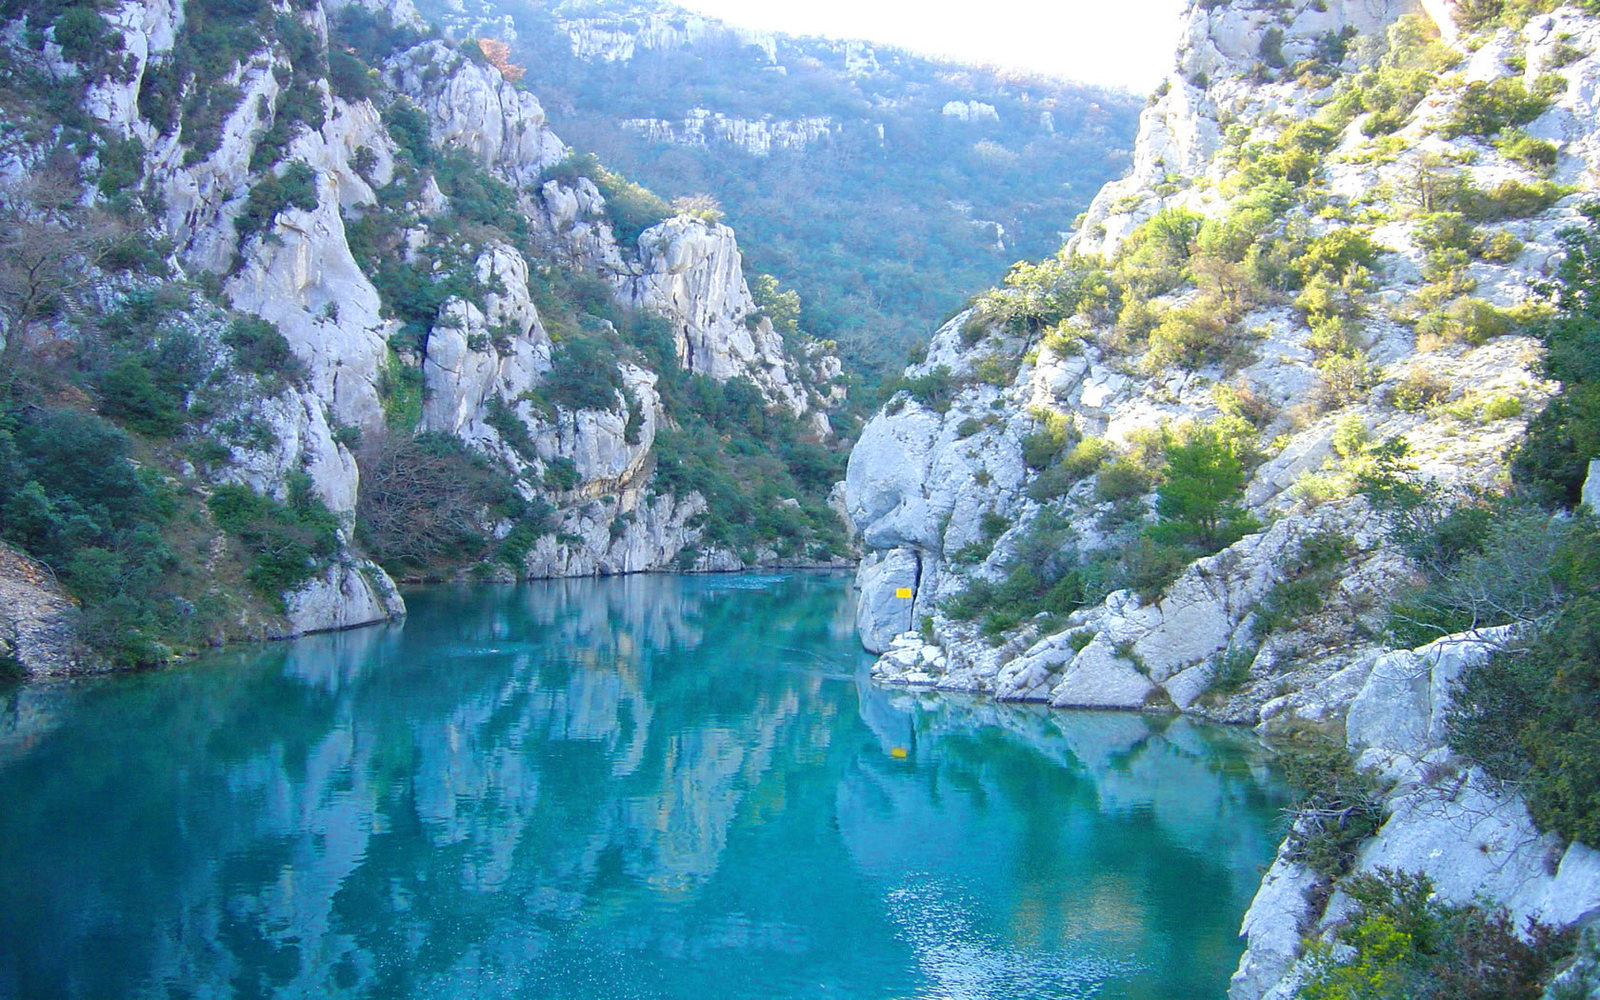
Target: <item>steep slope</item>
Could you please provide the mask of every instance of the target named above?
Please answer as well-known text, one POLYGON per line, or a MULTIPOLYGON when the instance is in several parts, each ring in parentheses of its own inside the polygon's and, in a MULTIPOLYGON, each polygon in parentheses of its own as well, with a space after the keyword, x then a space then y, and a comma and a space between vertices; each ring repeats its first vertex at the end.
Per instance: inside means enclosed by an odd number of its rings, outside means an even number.
POLYGON ((1053 252, 1069 219, 1083 210, 1094 191, 1125 169, 1140 100, 1133 95, 980 67, 942 63, 882 45, 743 30, 666 3, 485 0, 451 3, 434 0, 423 7, 457 33, 505 38, 567 138, 669 196, 712 195, 748 242, 751 267, 781 277, 800 294, 806 329, 838 342, 851 368, 875 383, 904 364, 905 350, 1018 259, 1053 252))
MULTIPOLYGON (((1142 117, 1132 173, 1101 191, 1061 255, 1023 267, 940 330, 851 453, 845 501, 869 551, 860 571, 859 630, 881 680, 1074 706, 1189 711, 1282 734, 1326 733, 1372 771, 1313 794, 1245 924, 1250 942, 1232 996, 1294 996, 1303 977, 1327 984, 1348 968, 1327 948, 1350 943, 1391 883, 1350 881, 1383 868, 1421 873, 1448 905, 1468 905, 1479 889, 1511 914, 1569 926, 1600 912, 1596 853, 1539 823, 1493 763, 1449 745, 1446 721, 1457 684, 1507 645, 1537 643, 1564 591, 1545 561, 1572 523, 1500 495, 1527 422, 1551 400, 1537 336, 1583 296, 1550 284, 1600 168, 1594 102, 1600 20, 1584 8, 1534 4, 1420 5, 1396 2, 1197 3, 1186 14, 1176 69, 1142 117), (1328 795, 1339 801, 1337 829, 1319 826, 1328 795), (1307 930, 1328 942, 1297 965, 1307 930), (1507 621, 1514 630, 1448 634, 1507 621)), ((1518 469, 1550 460, 1522 450, 1518 469)))
POLYGON ((6 5, 1 169, 7 228, 0 321, 5 368, 0 490, 6 540, 40 559, 85 606, 81 648, 42 658, 10 639, 5 651, 25 667, 155 662, 184 647, 240 635, 289 634, 377 621, 404 609, 389 574, 548 576, 839 559, 843 534, 825 496, 837 475, 828 409, 842 399, 839 362, 790 322, 784 335, 752 298, 730 228, 670 210, 658 197, 574 153, 547 128, 541 104, 475 42, 446 44, 408 6, 192 0, 180 7, 161 3, 6 5))

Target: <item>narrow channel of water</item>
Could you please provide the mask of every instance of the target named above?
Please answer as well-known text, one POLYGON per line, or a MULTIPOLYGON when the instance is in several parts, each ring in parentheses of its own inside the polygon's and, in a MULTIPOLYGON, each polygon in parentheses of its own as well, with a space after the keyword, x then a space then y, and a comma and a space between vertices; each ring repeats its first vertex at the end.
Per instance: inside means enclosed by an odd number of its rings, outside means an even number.
POLYGON ((1241 950, 1237 927, 1274 845, 1280 794, 1248 734, 1167 718, 1020 708, 874 688, 852 633, 845 577, 802 574, 766 577, 647 577, 429 589, 410 594, 408 622, 227 653, 165 672, 0 692, 0 997, 503 997, 596 1000, 1135 998, 1142 1000, 1220 1000, 1241 950))

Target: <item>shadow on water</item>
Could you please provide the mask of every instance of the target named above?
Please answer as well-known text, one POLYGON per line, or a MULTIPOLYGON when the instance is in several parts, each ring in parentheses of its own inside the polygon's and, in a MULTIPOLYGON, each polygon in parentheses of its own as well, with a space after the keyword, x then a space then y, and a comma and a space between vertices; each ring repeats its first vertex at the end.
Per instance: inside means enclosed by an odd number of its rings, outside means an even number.
POLYGON ((0 691, 0 996, 677 997, 1219 997, 1240 951, 1236 926, 1272 849, 1279 792, 1249 736, 1170 718, 1047 711, 873 687, 851 630, 844 577, 796 574, 755 577, 639 577, 418 590, 408 622, 230 652, 166 672, 0 691))

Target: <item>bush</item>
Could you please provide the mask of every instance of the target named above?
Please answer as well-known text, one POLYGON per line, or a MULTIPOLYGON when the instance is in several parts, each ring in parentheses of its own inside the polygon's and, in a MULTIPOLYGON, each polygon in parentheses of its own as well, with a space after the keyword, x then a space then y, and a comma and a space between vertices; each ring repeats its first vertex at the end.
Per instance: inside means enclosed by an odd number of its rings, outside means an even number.
POLYGON ((357 56, 336 47, 330 47, 328 55, 329 82, 335 95, 344 101, 352 103, 371 99, 377 92, 377 85, 367 65, 357 56))
POLYGON ((552 368, 538 390, 547 401, 571 411, 616 409, 623 384, 616 355, 609 345, 595 337, 581 336, 568 337, 557 345, 552 356, 552 368))
POLYGON ((1531 422, 1525 440, 1512 455, 1512 474, 1517 486, 1542 503, 1577 504, 1590 457, 1600 455, 1600 213, 1600 203, 1589 203, 1581 208, 1588 221, 1584 227, 1564 230, 1560 235, 1566 254, 1558 267, 1556 280, 1542 290, 1555 307, 1555 316, 1535 330, 1547 349, 1543 368, 1548 377, 1561 381, 1562 389, 1531 422))
POLYGON ((1043 414, 1039 426, 1021 439, 1023 459, 1033 469, 1044 469, 1054 462, 1064 449, 1073 443, 1074 434, 1072 419, 1067 415, 1052 412, 1043 414))
POLYGON ((1450 385, 1446 380, 1428 371, 1419 368, 1407 371, 1389 390, 1389 402, 1397 409, 1407 413, 1420 413, 1443 401, 1450 393, 1450 385))
POLYGON ((407 364, 392 348, 388 348, 383 368, 379 372, 377 388, 387 427, 392 430, 408 435, 420 422, 422 413, 424 382, 420 368, 407 364))
POLYGON ((122 40, 120 36, 112 36, 95 7, 91 6, 71 6, 56 18, 53 27, 53 37, 67 59, 77 63, 92 64, 97 62, 108 52, 122 49, 122 40))
POLYGON ((1156 538, 1194 547, 1203 555, 1218 551, 1260 526, 1241 506, 1246 475, 1237 444, 1213 428, 1195 428, 1184 441, 1169 445, 1157 500, 1158 524, 1152 528, 1156 538))
POLYGON ((1549 108, 1552 97, 1561 90, 1551 78, 1541 77, 1531 92, 1517 77, 1502 77, 1491 81, 1476 81, 1468 84, 1453 115, 1440 129, 1440 134, 1447 139, 1468 135, 1488 137, 1495 135, 1508 128, 1532 122, 1549 108))
POLYGON ((462 560, 482 557, 492 543, 492 523, 499 518, 512 522, 512 529, 500 545, 506 561, 515 566, 540 535, 549 533, 549 509, 524 504, 509 478, 453 436, 427 432, 414 438, 396 436, 358 452, 362 486, 356 510, 358 537, 371 556, 397 574, 429 573, 462 560))
POLYGON ((137 360, 129 359, 120 363, 101 379, 101 389, 106 413, 121 420, 138 432, 154 437, 169 437, 181 429, 186 418, 181 399, 159 384, 146 367, 137 360))
POLYGON ((280 212, 291 207, 307 211, 314 210, 318 204, 316 173, 308 164, 297 162, 286 167, 282 174, 265 176, 251 189, 244 207, 234 221, 241 246, 252 237, 269 230, 280 212))
POLYGON ((1575 935, 1531 920, 1520 937, 1505 909, 1448 903, 1438 896, 1428 876, 1381 868, 1375 873, 1352 876, 1343 887, 1355 904, 1335 931, 1334 943, 1314 943, 1307 954, 1309 974, 1297 994, 1305 1000, 1366 1000, 1370 998, 1448 997, 1452 1000, 1536 1000, 1545 994, 1545 985, 1573 950, 1575 935))
POLYGON ((1532 137, 1518 128, 1505 131, 1495 142, 1496 147, 1502 155, 1530 170, 1538 172, 1548 172, 1554 168, 1558 157, 1557 147, 1550 142, 1532 137))
POLYGON ((922 376, 903 376, 885 383, 885 392, 890 395, 903 390, 913 399, 936 413, 944 413, 949 410, 957 387, 954 377, 948 366, 941 364, 922 376))
POLYGON ((224 343, 232 349, 236 366, 267 381, 282 380, 292 382, 305 378, 305 366, 293 352, 288 342, 276 325, 259 317, 247 316, 234 320, 223 336, 224 343))
POLYGON ((1354 862, 1356 848, 1377 830, 1383 818, 1377 779, 1371 771, 1358 771, 1344 744, 1313 730, 1303 730, 1274 745, 1284 776, 1295 798, 1295 818, 1286 842, 1285 856, 1332 880, 1346 874, 1354 862))
MULTIPOLYGON (((1555 618, 1538 628, 1522 646, 1496 652, 1487 664, 1468 673, 1461 682, 1448 715, 1448 731, 1452 746, 1496 777, 1519 781, 1531 815, 1541 829, 1554 831, 1568 839, 1600 846, 1600 598, 1585 593, 1570 600, 1555 618)), ((1591 528, 1583 544, 1591 546, 1596 537, 1591 528)))
POLYGON ((1114 453, 1114 447, 1103 438, 1091 437, 1079 441, 1063 454, 1028 487, 1029 494, 1033 499, 1043 502, 1063 495, 1080 481, 1096 474, 1102 466, 1114 453))
POLYGON ((1480 345, 1493 338, 1509 334, 1516 327, 1513 315, 1482 299, 1468 297, 1454 300, 1444 310, 1426 314, 1417 323, 1417 333, 1422 337, 1429 337, 1448 343, 1465 343, 1480 345))
POLYGON ((1505 180, 1487 192, 1467 188, 1456 200, 1461 210, 1475 219, 1487 222, 1527 218, 1544 212, 1567 193, 1567 189, 1548 181, 1538 181, 1530 185, 1516 180, 1505 180))
POLYGON ((295 472, 288 477, 289 499, 286 504, 234 483, 216 487, 208 503, 218 525, 238 539, 253 559, 246 578, 262 595, 277 601, 281 609, 283 596, 317 575, 338 549, 337 518, 311 491, 310 476, 295 472))
POLYGON ((1125 458, 1117 458, 1101 466, 1096 476, 1095 492, 1098 499, 1103 502, 1115 502, 1135 499, 1150 491, 1151 481, 1149 474, 1137 464, 1125 458))

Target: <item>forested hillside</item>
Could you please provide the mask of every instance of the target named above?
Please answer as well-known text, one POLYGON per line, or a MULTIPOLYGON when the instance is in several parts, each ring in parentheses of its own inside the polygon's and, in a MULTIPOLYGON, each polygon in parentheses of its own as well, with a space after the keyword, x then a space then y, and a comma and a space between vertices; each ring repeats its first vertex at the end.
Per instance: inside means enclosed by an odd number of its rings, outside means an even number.
POLYGON ((458 32, 504 36, 564 136, 670 198, 711 195, 746 239, 746 257, 754 270, 776 275, 801 295, 801 325, 816 337, 837 340, 848 363, 874 380, 903 362, 906 349, 1019 258, 1050 253, 1099 186, 1125 171, 1141 97, 1023 74, 938 62, 886 46, 742 31, 664 3, 471 0, 424 5, 458 32))
POLYGON ((745 279, 734 233, 705 212, 686 213, 559 140, 516 68, 490 40, 446 39, 407 5, 211 0, 103 5, 75 0, 34 3, 0 4, 0 626, 0 657, 7 668, 43 672, 150 664, 228 638, 291 634, 380 620, 403 610, 394 578, 516 578, 836 561, 848 555, 842 524, 827 497, 842 468, 842 438, 828 417, 844 398, 839 360, 797 328, 790 297, 745 279))

